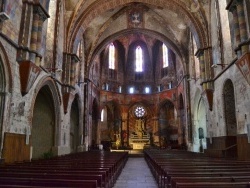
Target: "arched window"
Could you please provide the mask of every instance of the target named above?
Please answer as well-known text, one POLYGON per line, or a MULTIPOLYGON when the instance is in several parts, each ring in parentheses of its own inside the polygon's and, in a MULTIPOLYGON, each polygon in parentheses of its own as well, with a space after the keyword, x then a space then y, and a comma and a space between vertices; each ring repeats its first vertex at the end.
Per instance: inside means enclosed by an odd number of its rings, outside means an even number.
POLYGON ((135 67, 135 71, 138 72, 143 72, 143 63, 142 48, 139 46, 137 46, 136 51, 136 58, 135 65, 136 63, 135 67))
POLYGON ((166 45, 164 43, 162 47, 163 51, 163 68, 165 68, 169 66, 168 53, 168 49, 166 45))
POLYGON ((196 41, 195 41, 193 36, 191 34, 192 46, 192 55, 193 53, 194 63, 193 61, 194 65, 193 67, 194 69, 193 75, 197 80, 200 76, 200 67, 199 60, 195 55, 196 51, 197 53, 197 48, 196 41))
POLYGON ((109 69, 113 69, 114 71, 115 67, 115 48, 113 43, 112 42, 109 46, 109 69))
POLYGON ((104 109, 102 109, 101 114, 101 122, 105 121, 104 120, 104 109))
POLYGON ((145 87, 145 93, 148 94, 150 93, 150 88, 149 87, 145 87))
POLYGON ((130 87, 129 89, 129 93, 132 94, 134 93, 134 87, 130 87))
POLYGON ((77 51, 77 55, 80 59, 82 55, 82 40, 78 43, 77 51))

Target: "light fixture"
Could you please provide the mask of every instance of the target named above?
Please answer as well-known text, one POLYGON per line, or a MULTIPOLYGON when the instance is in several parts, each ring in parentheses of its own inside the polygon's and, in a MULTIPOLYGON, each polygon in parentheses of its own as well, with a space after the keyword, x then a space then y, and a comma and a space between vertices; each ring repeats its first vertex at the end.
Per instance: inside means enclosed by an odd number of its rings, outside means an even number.
POLYGON ((87 82, 77 82, 78 85, 83 84, 83 85, 87 85, 87 82))
POLYGON ((213 68, 217 68, 218 65, 223 67, 222 68, 224 68, 224 66, 229 65, 227 64, 213 64, 211 67, 213 68))
POLYGON ((197 77, 191 77, 186 80, 188 81, 195 80, 196 82, 199 78, 200 77, 195 78, 197 77))
POLYGON ((48 67, 47 68, 42 66, 39 67, 46 72, 49 72, 47 71, 52 72, 50 71, 58 72, 59 73, 64 71, 60 68, 56 68, 48 67))
POLYGON ((2 22, 10 19, 10 17, 6 14, 8 13, 2 12, 0 12, 0 22, 2 22))
POLYGON ((49 71, 62 72, 63 70, 59 68, 44 68, 49 71))

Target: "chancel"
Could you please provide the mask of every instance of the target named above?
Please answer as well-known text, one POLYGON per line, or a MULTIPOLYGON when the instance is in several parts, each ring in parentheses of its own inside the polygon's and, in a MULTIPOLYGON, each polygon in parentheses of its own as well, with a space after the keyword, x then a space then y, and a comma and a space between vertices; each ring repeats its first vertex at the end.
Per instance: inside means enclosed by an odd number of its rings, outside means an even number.
POLYGON ((250 0, 52 0, 0 0, 0 187, 103 187, 107 188, 116 187, 243 187, 249 186, 250 172, 250 50, 250 0))

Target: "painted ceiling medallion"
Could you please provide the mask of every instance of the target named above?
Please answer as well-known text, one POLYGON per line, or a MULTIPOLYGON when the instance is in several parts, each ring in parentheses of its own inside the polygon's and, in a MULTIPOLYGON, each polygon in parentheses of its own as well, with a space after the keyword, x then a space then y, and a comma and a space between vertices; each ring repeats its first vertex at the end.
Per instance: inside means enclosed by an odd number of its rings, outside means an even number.
POLYGON ((142 28, 143 26, 143 8, 141 7, 137 7, 135 8, 134 8, 130 10, 129 9, 128 16, 128 27, 129 27, 132 28, 130 27, 142 28))
POLYGON ((142 15, 138 12, 134 12, 130 15, 130 19, 133 24, 137 25, 141 23, 142 21, 142 15))

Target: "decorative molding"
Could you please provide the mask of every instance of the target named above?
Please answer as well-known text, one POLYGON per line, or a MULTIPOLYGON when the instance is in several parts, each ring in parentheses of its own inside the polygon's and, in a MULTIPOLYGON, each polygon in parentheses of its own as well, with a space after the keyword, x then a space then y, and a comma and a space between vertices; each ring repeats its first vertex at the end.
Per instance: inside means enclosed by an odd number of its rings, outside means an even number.
POLYGON ((210 89, 205 89, 202 93, 201 95, 205 97, 207 100, 209 106, 209 110, 212 111, 213 107, 213 94, 214 90, 210 89))
POLYGON ((44 21, 48 18, 50 17, 48 13, 47 12, 40 3, 35 5, 34 6, 34 10, 33 10, 35 14, 36 12, 43 21, 44 21))
POLYGON ((27 60, 25 61, 19 62, 20 81, 21 85, 21 91, 22 95, 24 95, 28 93, 36 79, 40 73, 41 71, 42 70, 31 61, 27 60))
POLYGON ((63 96, 63 101, 64 113, 66 114, 68 111, 68 105, 71 98, 75 96, 70 92, 68 93, 64 93, 63 96))

